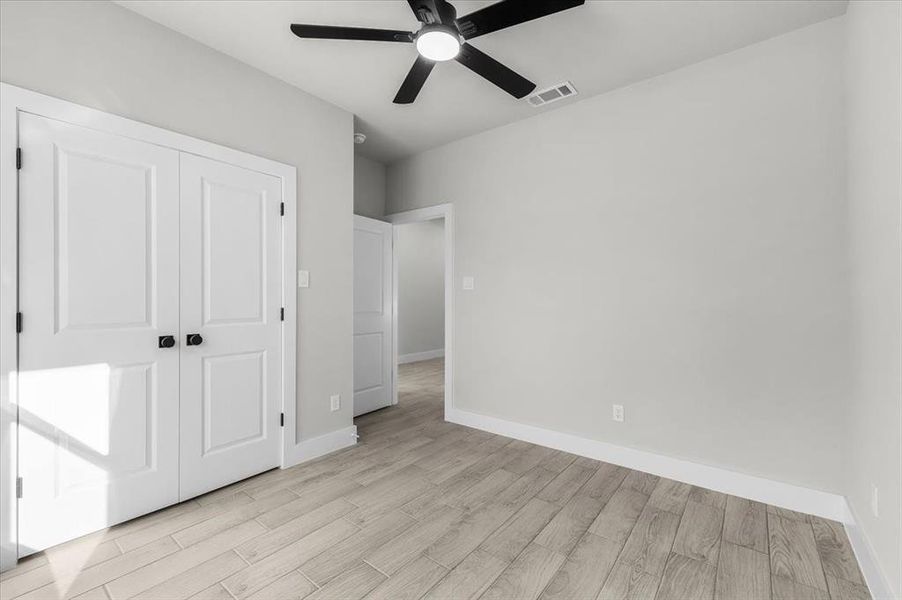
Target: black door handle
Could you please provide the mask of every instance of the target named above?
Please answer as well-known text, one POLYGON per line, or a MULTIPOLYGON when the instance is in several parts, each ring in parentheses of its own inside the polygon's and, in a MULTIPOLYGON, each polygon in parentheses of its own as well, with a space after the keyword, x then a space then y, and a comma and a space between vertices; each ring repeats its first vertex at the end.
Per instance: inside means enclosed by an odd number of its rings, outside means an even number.
POLYGON ((203 343, 203 339, 201 335, 196 333, 186 335, 186 344, 189 346, 194 346, 199 345, 203 343))
POLYGON ((170 335, 163 336, 159 336, 158 341, 158 348, 172 348, 175 344, 175 340, 174 336, 170 335))

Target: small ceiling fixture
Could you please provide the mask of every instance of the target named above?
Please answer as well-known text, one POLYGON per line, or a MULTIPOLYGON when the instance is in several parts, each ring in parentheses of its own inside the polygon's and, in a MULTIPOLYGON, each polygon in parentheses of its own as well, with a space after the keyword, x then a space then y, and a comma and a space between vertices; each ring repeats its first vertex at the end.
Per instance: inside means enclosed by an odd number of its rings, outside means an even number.
POLYGON ((366 140, 367 136, 365 134, 357 132, 358 133, 354 133, 353 138, 355 144, 363 144, 366 140))
POLYGON ((461 46, 461 37, 449 27, 439 26, 425 26, 416 34, 416 48, 420 55, 427 59, 440 62, 455 58, 459 53, 461 46))
POLYGON ((473 38, 582 5, 586 0, 502 0, 459 18, 455 7, 446 0, 406 0, 422 27, 416 32, 400 30, 302 24, 291 24, 291 31, 300 38, 376 41, 389 42, 414 43, 419 55, 404 80, 393 101, 397 104, 410 104, 414 101, 436 63, 453 59, 518 99, 525 97, 535 89, 535 84, 479 50, 469 43, 473 38))

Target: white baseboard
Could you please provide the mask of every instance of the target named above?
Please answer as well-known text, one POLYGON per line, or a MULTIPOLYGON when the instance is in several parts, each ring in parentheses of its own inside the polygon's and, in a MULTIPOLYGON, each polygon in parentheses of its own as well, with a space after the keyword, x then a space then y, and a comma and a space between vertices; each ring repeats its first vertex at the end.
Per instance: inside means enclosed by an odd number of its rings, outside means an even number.
POLYGON ((864 531, 858 523, 855 513, 850 504, 846 503, 847 516, 845 520, 845 529, 854 553, 858 562, 872 597, 876 600, 890 600, 897 597, 893 595, 888 579, 880 566, 875 553, 864 531))
POLYGON ((444 348, 422 352, 399 355, 398 358, 398 364, 403 364, 427 360, 444 357, 444 348))
POLYGON ((447 421, 470 427, 626 467, 713 490, 845 523, 849 517, 845 498, 840 495, 811 489, 671 457, 599 441, 457 409, 452 409, 444 415, 447 421))
POLYGON ((355 425, 345 428, 303 441, 295 445, 286 457, 282 468, 288 468, 301 463, 309 461, 324 455, 357 444, 357 429, 355 425))

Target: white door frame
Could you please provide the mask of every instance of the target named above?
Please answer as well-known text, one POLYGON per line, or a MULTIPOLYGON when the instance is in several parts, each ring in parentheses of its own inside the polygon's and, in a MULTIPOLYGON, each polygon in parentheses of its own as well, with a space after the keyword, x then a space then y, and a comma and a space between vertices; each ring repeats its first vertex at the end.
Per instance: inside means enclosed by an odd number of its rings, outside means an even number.
MULTIPOLYGON (((18 541, 16 484, 18 411, 15 396, 18 363, 16 331, 16 314, 18 310, 18 182, 16 163, 18 136, 18 112, 26 112, 220 161, 280 178, 286 217, 282 224, 282 290, 285 318, 282 330, 282 408, 286 422, 282 429, 281 464, 284 469, 291 464, 291 457, 296 451, 296 375, 297 297, 296 273, 297 263, 297 175, 295 167, 52 97, 0 82, 0 569, 5 570, 16 563, 18 541)), ((22 157, 23 162, 28 160, 27 154, 22 157)))
POLYGON ((392 371, 393 387, 393 404, 398 404, 398 285, 399 281, 398 274, 399 263, 398 256, 398 225, 444 219, 444 410, 445 420, 453 411, 453 330, 454 233, 453 206, 450 202, 438 205, 386 215, 385 219, 394 225, 393 232, 393 305, 392 313, 393 361, 392 371))

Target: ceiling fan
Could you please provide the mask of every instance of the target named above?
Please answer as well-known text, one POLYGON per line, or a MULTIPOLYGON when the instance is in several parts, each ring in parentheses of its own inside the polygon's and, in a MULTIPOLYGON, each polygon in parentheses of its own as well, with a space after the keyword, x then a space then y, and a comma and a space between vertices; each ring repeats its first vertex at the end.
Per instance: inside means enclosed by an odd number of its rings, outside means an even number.
POLYGON ((394 99, 395 104, 408 104, 414 101, 436 63, 453 59, 517 98, 522 98, 534 90, 536 85, 468 43, 473 38, 584 4, 585 0, 503 0, 459 18, 454 7, 446 0, 407 0, 416 17, 423 25, 415 32, 396 30, 301 24, 291 24, 291 31, 300 38, 357 40, 414 43, 419 54, 394 99))

